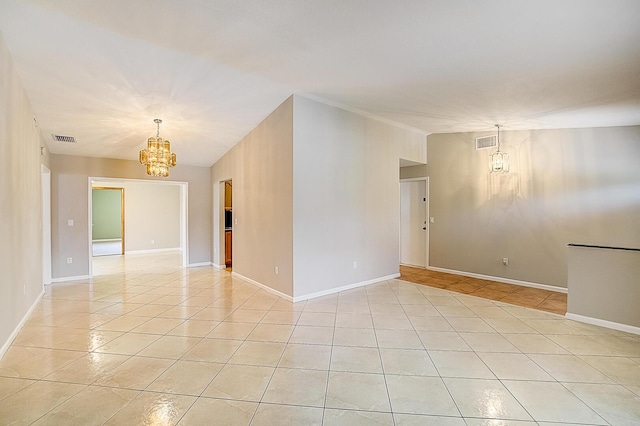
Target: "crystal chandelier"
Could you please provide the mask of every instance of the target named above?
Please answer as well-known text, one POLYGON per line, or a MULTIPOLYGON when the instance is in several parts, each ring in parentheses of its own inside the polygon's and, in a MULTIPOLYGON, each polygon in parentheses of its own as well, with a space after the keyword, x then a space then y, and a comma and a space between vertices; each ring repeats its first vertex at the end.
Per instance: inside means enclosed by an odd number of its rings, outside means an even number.
POLYGON ((165 177, 169 177, 169 168, 176 166, 176 154, 171 152, 169 140, 164 140, 159 135, 159 127, 163 120, 159 119, 154 119, 154 121, 157 125, 157 132, 156 137, 151 137, 148 139, 147 148, 140 151, 139 156, 139 163, 146 166, 146 173, 151 176, 165 177))
POLYGON ((490 173, 509 173, 509 154, 500 151, 500 125, 496 123, 495 128, 496 126, 498 130, 497 141, 497 151, 490 155, 490 173))

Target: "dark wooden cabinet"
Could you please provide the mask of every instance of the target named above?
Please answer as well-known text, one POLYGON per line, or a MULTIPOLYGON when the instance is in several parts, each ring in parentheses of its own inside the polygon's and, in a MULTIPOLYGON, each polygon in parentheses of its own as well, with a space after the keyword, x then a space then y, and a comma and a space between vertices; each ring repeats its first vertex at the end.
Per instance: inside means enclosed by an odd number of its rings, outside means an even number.
POLYGON ((228 230, 226 231, 225 232, 225 266, 227 267, 231 267, 232 265, 232 231, 228 230))
POLYGON ((225 184, 225 202, 224 207, 225 205, 225 210, 230 210, 232 207, 232 182, 230 181, 226 181, 225 184))

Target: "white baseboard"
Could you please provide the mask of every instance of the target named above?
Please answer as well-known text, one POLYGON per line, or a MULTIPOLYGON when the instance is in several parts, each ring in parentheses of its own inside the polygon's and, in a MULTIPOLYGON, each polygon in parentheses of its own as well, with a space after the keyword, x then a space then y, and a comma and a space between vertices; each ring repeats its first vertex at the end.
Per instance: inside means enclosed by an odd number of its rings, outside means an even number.
POLYGON ((402 263, 401 261, 400 266, 405 266, 415 268, 426 269, 424 265, 417 265, 406 263, 402 263))
POLYGON ((397 278, 401 276, 399 273, 390 275, 376 278, 347 285, 322 291, 300 296, 296 296, 293 298, 293 302, 297 302, 311 299, 328 295, 372 284, 379 282, 397 278))
POLYGON ((633 326, 600 319, 571 313, 566 313, 565 316, 568 319, 574 320, 580 322, 626 332, 638 335, 640 335, 640 327, 633 326))
POLYGON ((79 276, 72 276, 66 277, 52 278, 51 282, 54 283, 70 281, 75 281, 88 279, 91 277, 88 275, 81 275, 79 276))
POLYGON ((96 239, 92 240, 92 243, 111 242, 119 242, 123 240, 118 238, 116 239, 96 239))
POLYGON ((489 280, 499 282, 527 287, 542 289, 566 294, 569 290, 566 288, 542 284, 523 281, 499 277, 490 276, 479 274, 436 267, 429 266, 425 269, 441 272, 464 276, 486 280, 489 280))
POLYGON ((125 254, 147 254, 154 253, 171 252, 175 251, 182 252, 182 250, 178 247, 176 248, 170 248, 156 249, 134 250, 125 250, 125 254))
POLYGON ((29 309, 18 324, 7 340, 0 349, 0 360, 1 360, 13 341, 17 336, 24 325, 40 301, 45 293, 44 288, 41 293, 37 297, 29 309))
POLYGON ((212 262, 200 262, 198 263, 192 263, 187 265, 187 267, 191 268, 192 267, 212 266, 212 262))
POLYGON ((214 263, 212 263, 212 265, 214 268, 224 270, 226 267, 226 265, 221 265, 214 263))
POLYGON ((239 278, 261 288, 284 299, 294 303, 293 297, 272 288, 254 280, 239 274, 235 272, 232 272, 232 276, 239 278))
POLYGON ((290 296, 263 284, 232 271, 232 275, 248 282, 276 295, 294 303, 328 295, 375 283, 397 278, 401 275, 398 273, 386 276, 376 278, 343 286, 295 297, 290 296))

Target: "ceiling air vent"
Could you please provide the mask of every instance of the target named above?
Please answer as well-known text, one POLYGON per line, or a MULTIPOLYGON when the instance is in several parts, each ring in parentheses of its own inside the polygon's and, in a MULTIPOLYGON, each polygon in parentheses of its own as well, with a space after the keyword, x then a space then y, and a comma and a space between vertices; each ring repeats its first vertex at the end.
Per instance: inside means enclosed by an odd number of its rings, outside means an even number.
POLYGON ((491 136, 479 137, 475 138, 475 140, 476 150, 477 150, 494 147, 497 146, 497 136, 493 135, 491 136))
POLYGON ((57 135, 53 134, 52 137, 54 141, 59 142, 72 143, 76 143, 76 141, 74 137, 73 136, 69 136, 57 135))

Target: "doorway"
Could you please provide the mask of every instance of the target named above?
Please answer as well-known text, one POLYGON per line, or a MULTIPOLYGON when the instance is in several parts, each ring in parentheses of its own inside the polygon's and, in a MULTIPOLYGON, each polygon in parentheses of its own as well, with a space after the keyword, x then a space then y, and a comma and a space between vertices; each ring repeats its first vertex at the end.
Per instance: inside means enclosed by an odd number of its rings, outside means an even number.
POLYGON ((125 233, 124 188, 110 187, 92 187, 92 256, 124 255, 125 251, 125 233))
POLYGON ((142 179, 95 177, 89 176, 88 181, 88 221, 92 224, 93 216, 93 188, 125 189, 127 198, 125 211, 123 202, 123 215, 127 225, 122 236, 126 242, 123 256, 99 256, 95 258, 92 254, 93 226, 88 226, 89 276, 94 277, 94 263, 98 262, 98 273, 103 274, 108 269, 110 273, 117 269, 121 272, 126 269, 124 263, 136 257, 160 253, 156 258, 171 257, 166 264, 175 264, 183 267, 194 266, 189 264, 188 213, 188 183, 177 181, 157 181, 142 179), (148 235, 149 231, 155 235, 148 235), (162 210, 156 207, 163 206, 162 210))
POLYGON ((232 234, 233 224, 232 201, 232 180, 223 181, 224 185, 224 207, 225 245, 225 268, 231 271, 232 265, 232 234))
POLYGON ((402 181, 400 183, 401 212, 400 237, 400 264, 425 268, 428 266, 428 225, 427 221, 428 213, 428 187, 426 178, 402 181))

